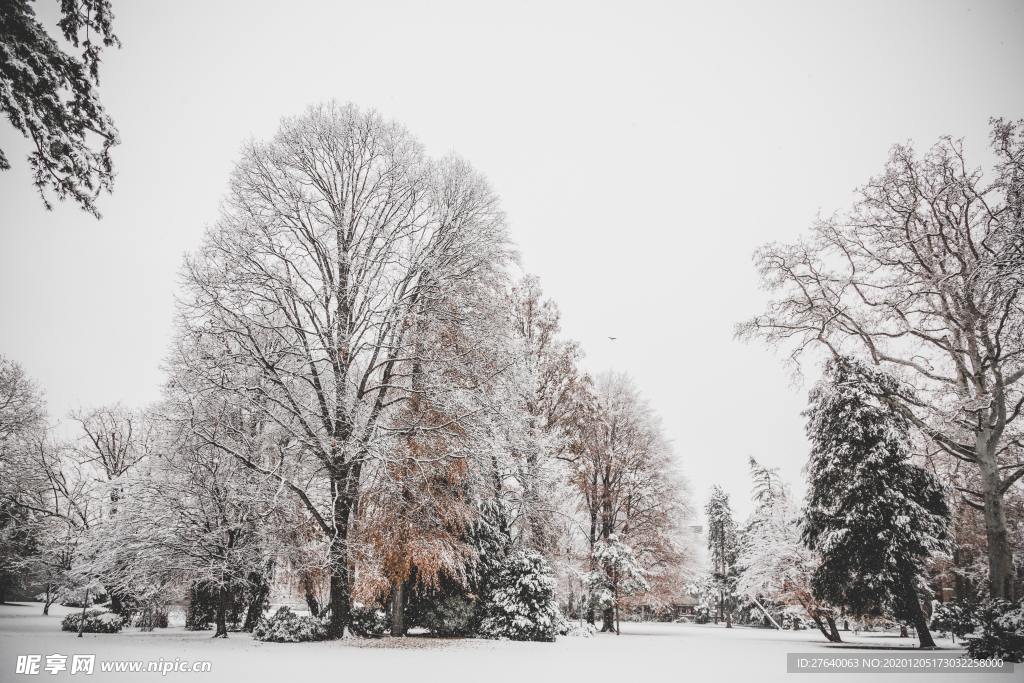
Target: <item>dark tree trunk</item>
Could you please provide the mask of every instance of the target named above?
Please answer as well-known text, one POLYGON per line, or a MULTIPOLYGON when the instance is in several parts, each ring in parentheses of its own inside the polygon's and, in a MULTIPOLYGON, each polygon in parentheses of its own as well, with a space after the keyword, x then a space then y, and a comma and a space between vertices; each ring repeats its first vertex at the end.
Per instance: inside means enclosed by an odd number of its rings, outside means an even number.
POLYGON ((247 608, 243 629, 248 632, 252 631, 262 616, 266 599, 269 594, 270 588, 269 584, 265 581, 261 580, 251 592, 251 599, 247 608))
POLYGON ((330 605, 330 623, 328 629, 330 636, 334 638, 341 638, 344 634, 344 629, 349 625, 351 604, 349 581, 349 571, 345 540, 337 536, 332 540, 331 548, 330 605))
POLYGON ((613 569, 613 597, 614 601, 613 605, 614 609, 615 627, 615 631, 616 635, 620 635, 619 622, 619 604, 617 571, 613 569))
POLYGON ((230 592, 227 586, 220 586, 218 593, 218 599, 216 611, 216 630, 213 638, 221 637, 226 639, 228 635, 226 616, 229 604, 230 592))
POLYGON ((87 607, 89 599, 89 590, 85 589, 82 611, 80 615, 80 621, 77 635, 78 639, 83 637, 84 627, 86 616, 87 607))
POLYGON ((308 574, 304 574, 302 578, 301 586, 304 593, 304 598, 308 609, 311 615, 315 617, 320 617, 320 606, 314 590, 314 585, 312 580, 308 574))
POLYGON ((615 632, 614 621, 614 608, 610 606, 603 610, 602 617, 602 625, 601 632, 615 632))
POLYGON ((124 605, 121 596, 114 589, 107 588, 107 593, 109 597, 109 607, 112 612, 119 615, 123 615, 124 605))
POLYGON ((391 610, 391 623, 390 632, 393 637, 401 637, 405 635, 405 621, 404 617, 405 603, 405 585, 404 581, 395 581, 392 589, 391 610))
POLYGON ((834 618, 831 614, 826 614, 825 617, 831 635, 830 640, 837 643, 842 641, 834 618))
POLYGON ((919 597, 915 588, 913 579, 908 577, 904 581, 905 601, 905 605, 908 615, 916 630, 918 636, 920 648, 934 649, 936 646, 928 628, 926 618, 921 606, 919 597))
MULTIPOLYGON (((825 626, 817 614, 812 613, 811 616, 816 626, 825 638, 830 642, 832 642, 832 638, 830 633, 826 630, 825 626)), ((794 624, 795 627, 795 621, 794 624)))
POLYGON ((346 490, 347 477, 342 476, 338 473, 332 473, 332 492, 334 496, 334 535, 331 540, 329 552, 331 573, 329 582, 331 611, 328 632, 331 638, 342 638, 350 620, 351 600, 349 574, 349 557, 347 541, 349 516, 351 509, 351 502, 346 490))
MULTIPOLYGON (((589 562, 591 573, 596 569, 594 558, 594 550, 598 536, 598 512, 596 506, 591 503, 590 508, 590 527, 589 531, 590 553, 590 558, 589 562)), ((588 587, 587 594, 587 599, 586 620, 588 624, 595 625, 596 621, 595 608, 593 602, 593 596, 591 591, 588 587)), ((592 487, 596 488, 596 479, 592 479, 591 482, 592 487)))
POLYGON ((811 617, 818 629, 829 642, 841 642, 839 635, 836 631, 834 620, 830 615, 827 615, 829 629, 822 620, 822 612, 817 609, 807 609, 805 605, 805 609, 811 617))
POLYGON ((812 619, 818 629, 826 639, 830 642, 835 642, 832 635, 823 622, 820 617, 815 613, 811 613, 812 619))
POLYGON ((309 611, 312 616, 319 617, 320 615, 320 607, 316 597, 311 591, 307 590, 305 594, 305 600, 309 611))
POLYGON ((6 576, 0 575, 0 604, 6 603, 7 593, 7 581, 6 576))

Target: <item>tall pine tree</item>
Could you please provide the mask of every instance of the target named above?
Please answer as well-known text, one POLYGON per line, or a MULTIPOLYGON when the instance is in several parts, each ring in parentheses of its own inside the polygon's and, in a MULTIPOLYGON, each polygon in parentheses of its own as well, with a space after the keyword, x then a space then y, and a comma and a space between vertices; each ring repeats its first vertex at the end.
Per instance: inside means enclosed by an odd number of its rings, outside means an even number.
POLYGON ((930 473, 910 462, 910 424, 903 414, 891 408, 887 398, 911 391, 882 371, 852 359, 838 358, 827 365, 823 381, 811 392, 807 431, 812 447, 808 466, 809 490, 805 514, 804 541, 822 554, 822 562, 812 579, 815 598, 846 607, 855 614, 892 613, 915 624, 921 647, 935 647, 921 605, 922 576, 925 562, 931 554, 944 551, 947 545, 949 511, 940 485, 930 473))
POLYGON ((713 489, 709 500, 705 507, 707 526, 707 541, 712 565, 713 577, 719 593, 718 612, 716 620, 725 619, 727 628, 731 628, 731 612, 734 606, 734 598, 736 578, 735 565, 737 554, 737 529, 732 514, 728 495, 717 484, 713 489))

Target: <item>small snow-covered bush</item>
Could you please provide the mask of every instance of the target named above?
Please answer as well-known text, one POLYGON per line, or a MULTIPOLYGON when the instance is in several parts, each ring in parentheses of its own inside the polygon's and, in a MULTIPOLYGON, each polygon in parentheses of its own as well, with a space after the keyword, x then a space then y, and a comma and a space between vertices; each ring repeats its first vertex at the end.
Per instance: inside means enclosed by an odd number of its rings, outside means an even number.
POLYGON ((510 554, 496 579, 494 587, 486 599, 480 632, 484 637, 531 641, 554 641, 560 616, 555 597, 555 579, 548 564, 541 555, 531 550, 519 550, 510 554))
POLYGON ((374 607, 367 607, 359 603, 354 603, 350 612, 350 629, 354 634, 364 637, 378 637, 387 632, 389 625, 386 612, 374 607))
POLYGON ((327 630, 325 622, 321 619, 313 616, 298 615, 286 606, 282 606, 277 612, 268 618, 261 619, 253 629, 253 639, 270 642, 303 642, 325 640, 327 636, 327 630))
POLYGON ((993 599, 981 604, 974 614, 978 627, 977 632, 966 637, 968 655, 975 659, 1000 658, 1006 661, 1017 662, 1024 661, 1024 602, 1010 602, 1005 600, 993 599))
MULTIPOLYGON (((123 626, 123 620, 121 616, 107 611, 96 609, 90 609, 85 612, 83 632, 88 633, 119 633, 123 626)), ((81 612, 69 614, 62 620, 61 627, 63 631, 77 632, 83 617, 81 612)))
POLYGON ((594 635, 598 632, 598 628, 593 624, 586 622, 581 623, 566 621, 563 626, 559 628, 558 635, 573 637, 590 637, 594 635))
POLYGON ((976 626, 976 621, 974 616, 975 606, 964 601, 956 600, 951 602, 940 604, 936 609, 931 619, 930 628, 943 633, 949 633, 955 637, 961 638, 973 632, 976 626))

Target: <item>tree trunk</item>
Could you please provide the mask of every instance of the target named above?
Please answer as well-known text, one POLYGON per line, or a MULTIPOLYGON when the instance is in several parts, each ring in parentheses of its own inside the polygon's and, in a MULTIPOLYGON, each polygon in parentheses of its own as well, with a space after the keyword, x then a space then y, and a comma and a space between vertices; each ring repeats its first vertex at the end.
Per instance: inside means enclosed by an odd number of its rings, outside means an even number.
POLYGON ((337 546, 344 546, 345 541, 336 536, 332 541, 331 549, 330 604, 331 611, 328 631, 331 638, 340 638, 344 636, 344 630, 349 622, 351 608, 348 575, 349 571, 348 567, 347 554, 344 549, 337 546))
POLYGON ((816 626, 825 638, 830 642, 834 642, 830 633, 825 627, 820 617, 817 613, 813 612, 811 614, 812 619, 815 623, 816 626))
POLYGON ((390 632, 393 637, 401 637, 405 635, 405 623, 404 619, 405 599, 405 588, 404 581, 395 581, 392 589, 391 612, 391 625, 390 632))
POLYGON ((351 600, 349 573, 349 557, 347 541, 349 516, 351 508, 346 488, 347 478, 338 473, 332 473, 332 493, 334 497, 334 535, 331 540, 329 552, 330 562, 330 603, 331 611, 328 633, 331 638, 342 638, 350 620, 351 600))
POLYGON ((84 627, 86 616, 87 607, 89 599, 89 591, 87 588, 84 593, 84 597, 82 611, 80 617, 80 621, 77 635, 78 639, 83 637, 84 627))
POLYGON ((315 596, 309 590, 305 594, 305 600, 309 611, 312 616, 316 617, 320 617, 320 606, 315 596))
POLYGON ((936 646, 928 628, 926 618, 921 606, 919 597, 915 588, 913 578, 908 576, 904 579, 905 603, 906 610, 911 621, 914 625, 918 636, 920 649, 934 649, 936 646))
MULTIPOLYGON (((816 608, 812 609, 802 602, 800 606, 803 606, 806 612, 810 615, 816 626, 825 638, 830 642, 841 642, 839 635, 835 628, 834 620, 831 616, 826 614, 828 621, 829 628, 827 630, 822 620, 822 611, 816 608)), ((796 622, 794 620, 794 631, 796 622)))
POLYGON ((842 642, 834 617, 830 614, 826 614, 825 618, 828 625, 831 636, 829 639, 833 642, 842 642))
POLYGON ((49 609, 52 603, 51 595, 52 593, 52 584, 48 583, 47 582, 44 600, 43 616, 48 615, 49 609))
POLYGON ((216 612, 216 630, 213 638, 221 637, 227 639, 228 633, 226 621, 226 617, 229 601, 230 592, 227 586, 223 585, 218 589, 218 598, 216 612))
POLYGON ((7 593, 7 582, 6 577, 0 575, 0 604, 6 603, 7 593))
POLYGON ((254 629, 259 620, 262 616, 264 607, 264 602, 269 594, 270 588, 269 584, 265 581, 261 581, 255 589, 251 591, 251 599, 247 608, 246 617, 243 626, 243 630, 250 632, 254 629))
POLYGON ((614 632, 614 608, 610 606, 602 610, 602 625, 601 632, 614 632))
POLYGON ((616 570, 613 570, 613 584, 614 588, 613 595, 614 603, 615 631, 616 635, 620 635, 619 622, 619 601, 616 570))
POLYGON ((107 588, 107 593, 109 597, 109 608, 111 612, 119 615, 123 615, 124 605, 120 595, 114 590, 110 588, 107 588))
MULTIPOLYGON (((595 571, 596 567, 594 557, 594 549, 597 541, 598 515, 596 506, 590 504, 590 525, 589 542, 590 546, 589 563, 591 574, 595 571)), ((586 612, 586 620, 588 624, 595 625, 596 619, 592 588, 589 585, 586 590, 587 601, 586 612)), ((592 486, 596 487, 596 481, 592 481, 592 486)))
POLYGON ((988 442, 988 433, 978 434, 976 451, 981 477, 983 496, 983 508, 986 533, 991 597, 1013 600, 1015 596, 1012 552, 1010 546, 1002 494, 1000 490, 1001 482, 996 458, 988 442))

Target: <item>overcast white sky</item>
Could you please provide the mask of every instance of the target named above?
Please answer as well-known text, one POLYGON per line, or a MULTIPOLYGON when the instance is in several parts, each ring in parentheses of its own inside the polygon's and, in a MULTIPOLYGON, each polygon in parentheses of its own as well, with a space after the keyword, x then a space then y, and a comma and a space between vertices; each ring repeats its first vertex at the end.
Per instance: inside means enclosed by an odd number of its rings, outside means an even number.
MULTIPOLYGON (((699 507, 716 481, 730 490, 741 515, 749 510, 746 458, 752 454, 796 481, 807 455, 801 416, 808 387, 794 387, 776 355, 732 340, 733 324, 759 311, 765 301, 750 263, 751 252, 764 241, 794 239, 817 215, 849 206, 853 189, 881 168, 890 144, 913 138, 922 148, 946 132, 967 138, 970 149, 984 151, 989 116, 1024 117, 1024 4, 1011 2, 849 2, 845 3, 523 2, 161 2, 113 0, 123 50, 107 53, 100 94, 121 131, 115 194, 101 199, 102 222, 66 205, 48 213, 33 193, 24 157, 28 146, 0 121, 0 144, 15 168, 0 175, 0 353, 21 362, 46 390, 52 414, 115 400, 140 406, 158 397, 181 255, 196 246, 215 213, 238 149, 246 137, 270 137, 281 118, 323 99, 349 100, 401 121, 437 155, 454 150, 487 174, 504 202, 524 263, 563 309, 565 331, 584 345, 589 370, 614 369, 630 372, 662 416, 699 507)), ((52 17, 55 0, 38 0, 44 15, 52 17)))

